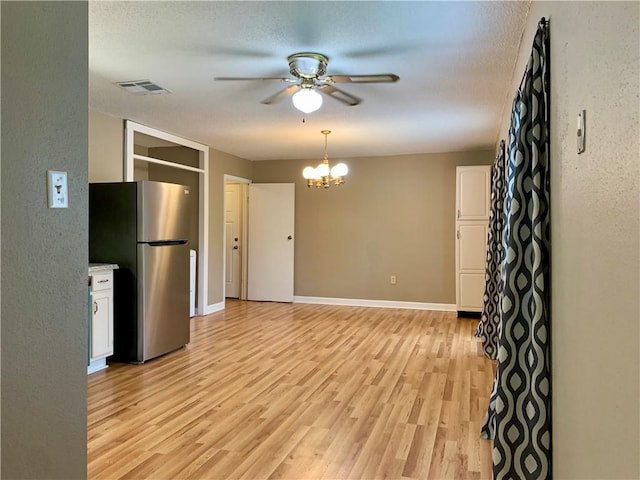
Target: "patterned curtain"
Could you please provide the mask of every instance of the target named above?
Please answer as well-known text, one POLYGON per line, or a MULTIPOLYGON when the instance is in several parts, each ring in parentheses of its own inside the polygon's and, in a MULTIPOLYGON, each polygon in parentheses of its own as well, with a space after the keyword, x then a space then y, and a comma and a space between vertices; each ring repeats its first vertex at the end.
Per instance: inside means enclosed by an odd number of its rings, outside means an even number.
POLYGON ((486 421, 481 432, 484 438, 493 438, 493 476, 495 480, 518 479, 551 479, 551 449, 550 332, 550 254, 549 137, 549 40, 548 25, 544 18, 539 23, 523 82, 514 100, 508 158, 503 243, 501 314, 498 343, 497 371, 486 421))
POLYGON ((491 190, 491 205, 488 229, 488 239, 485 274, 485 286, 481 318, 475 334, 477 337, 481 337, 483 349, 486 356, 494 360, 497 358, 498 344, 498 334, 500 322, 500 313, 499 304, 502 291, 501 276, 502 253, 503 253, 502 243, 504 219, 503 206, 505 195, 505 144, 502 140, 492 169, 491 190))
MULTIPOLYGON (((509 134, 509 147, 508 151, 509 161, 505 173, 505 189, 503 201, 503 231, 501 232, 502 240, 502 259, 499 268, 499 273, 500 277, 498 281, 500 289, 499 296, 499 324, 497 330, 497 341, 499 342, 501 337, 502 315, 502 304, 505 275, 504 267, 505 259, 504 255, 509 238, 509 224, 506 220, 511 208, 513 193, 512 185, 510 181, 513 177, 513 169, 518 143, 516 135, 521 129, 521 114, 520 91, 518 91, 513 101, 509 134), (507 184, 511 188, 506 188, 507 184)), ((481 437, 487 439, 494 439, 495 435, 495 418, 498 380, 497 377, 494 382, 488 409, 487 417, 481 431, 481 437)))

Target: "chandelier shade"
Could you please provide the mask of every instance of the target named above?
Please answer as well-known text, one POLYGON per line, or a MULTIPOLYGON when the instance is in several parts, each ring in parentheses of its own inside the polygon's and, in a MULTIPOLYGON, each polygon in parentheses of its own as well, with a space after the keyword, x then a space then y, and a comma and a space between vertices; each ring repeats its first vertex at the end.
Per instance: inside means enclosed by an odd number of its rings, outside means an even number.
POLYGON ((338 163, 332 168, 331 168, 330 172, 332 177, 341 177, 346 176, 348 172, 348 168, 346 164, 342 163, 338 163))
POLYGON ((321 107, 323 100, 322 96, 312 88, 304 87, 293 95, 292 100, 295 107, 296 108, 304 113, 311 113, 317 110, 321 107))
POLYGON ((342 163, 338 163, 331 168, 328 161, 327 144, 327 137, 331 132, 328 130, 322 130, 321 132, 325 137, 324 157, 321 163, 316 168, 309 166, 305 167, 302 172, 303 176, 307 181, 307 186, 310 187, 314 186, 328 188, 332 184, 338 186, 344 184, 344 176, 346 176, 348 172, 348 168, 346 164, 342 163))
POLYGON ((314 167, 308 166, 303 170, 303 177, 308 180, 311 179, 316 179, 316 170, 314 167))

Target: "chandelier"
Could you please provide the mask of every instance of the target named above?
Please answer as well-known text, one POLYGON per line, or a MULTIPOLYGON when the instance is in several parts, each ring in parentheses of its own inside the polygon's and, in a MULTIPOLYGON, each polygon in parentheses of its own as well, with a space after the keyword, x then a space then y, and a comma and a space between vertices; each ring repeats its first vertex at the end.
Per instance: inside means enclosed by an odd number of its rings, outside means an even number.
POLYGON ((307 181, 308 188, 314 186, 328 188, 332 183, 335 185, 341 185, 345 182, 343 177, 347 175, 348 171, 347 165, 343 163, 339 163, 330 168, 328 159, 327 148, 327 136, 332 132, 328 130, 322 130, 321 133, 325 136, 324 149, 324 156, 322 162, 315 168, 308 165, 303 171, 303 176, 307 181))

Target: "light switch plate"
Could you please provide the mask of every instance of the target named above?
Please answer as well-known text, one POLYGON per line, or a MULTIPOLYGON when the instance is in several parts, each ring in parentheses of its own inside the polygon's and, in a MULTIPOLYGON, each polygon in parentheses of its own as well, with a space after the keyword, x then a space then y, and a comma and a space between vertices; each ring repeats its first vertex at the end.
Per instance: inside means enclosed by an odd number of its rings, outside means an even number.
POLYGON ((47 173, 47 181, 48 203, 48 208, 68 208, 67 172, 49 170, 47 173))
POLYGON ((583 110, 578 113, 577 124, 577 153, 580 154, 585 151, 585 120, 586 112, 587 111, 583 110))

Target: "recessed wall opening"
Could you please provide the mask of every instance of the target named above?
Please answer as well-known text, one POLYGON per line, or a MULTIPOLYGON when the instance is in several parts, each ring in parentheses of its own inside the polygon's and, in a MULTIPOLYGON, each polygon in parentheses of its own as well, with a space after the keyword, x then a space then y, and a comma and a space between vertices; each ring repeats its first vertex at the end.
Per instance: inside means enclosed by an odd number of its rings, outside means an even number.
POLYGON ((208 258, 208 146, 185 139, 127 120, 125 124, 125 181, 151 180, 188 185, 191 191, 189 243, 191 249, 196 251, 197 264, 196 289, 196 314, 205 314, 207 306, 208 258))

